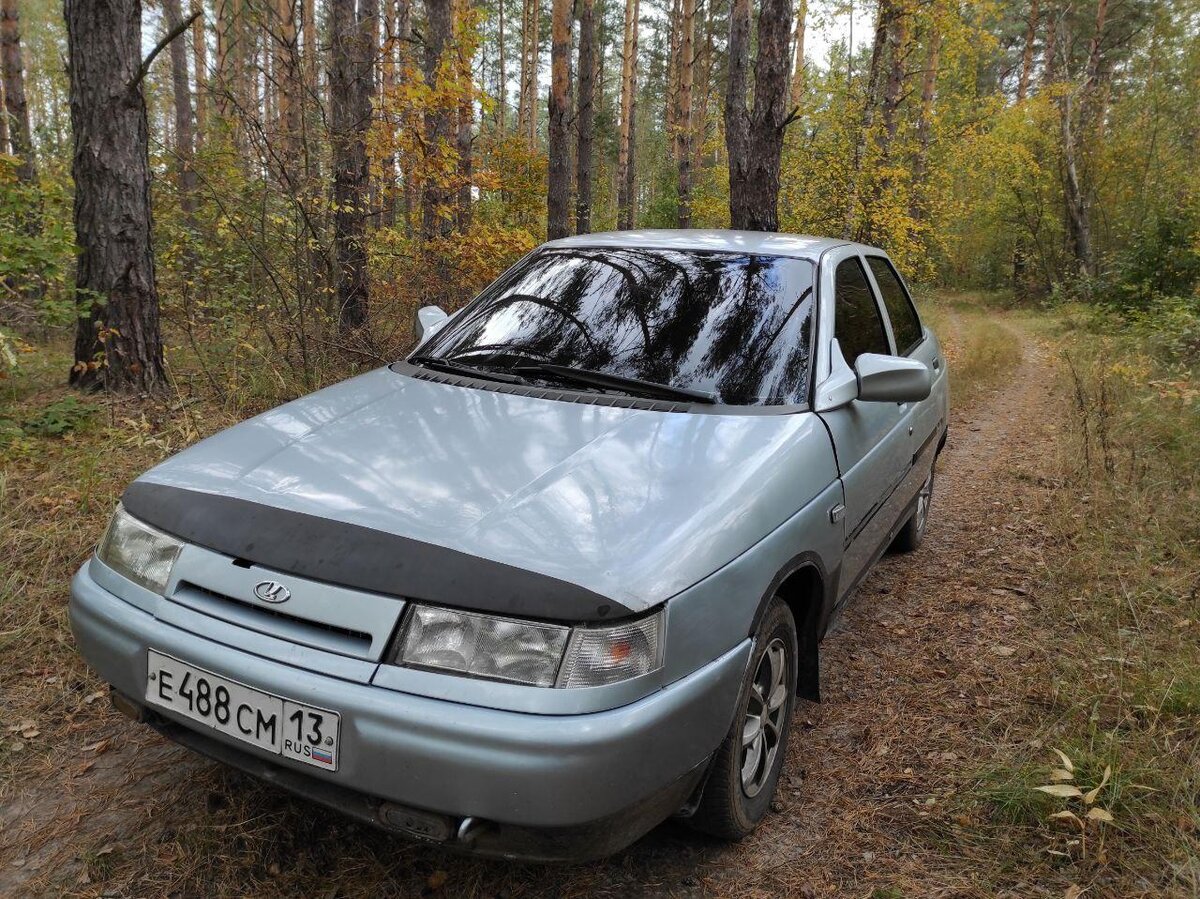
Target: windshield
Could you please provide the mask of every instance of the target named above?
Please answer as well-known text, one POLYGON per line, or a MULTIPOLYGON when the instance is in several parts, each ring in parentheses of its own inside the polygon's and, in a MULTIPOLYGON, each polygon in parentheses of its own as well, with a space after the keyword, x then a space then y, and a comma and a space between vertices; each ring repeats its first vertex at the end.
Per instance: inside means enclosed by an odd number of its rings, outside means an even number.
POLYGON ((420 355, 471 364, 484 360, 532 360, 709 393, 720 402, 733 405, 806 404, 813 314, 813 264, 807 260, 737 253, 664 249, 559 248, 537 251, 496 282, 422 348, 420 355))

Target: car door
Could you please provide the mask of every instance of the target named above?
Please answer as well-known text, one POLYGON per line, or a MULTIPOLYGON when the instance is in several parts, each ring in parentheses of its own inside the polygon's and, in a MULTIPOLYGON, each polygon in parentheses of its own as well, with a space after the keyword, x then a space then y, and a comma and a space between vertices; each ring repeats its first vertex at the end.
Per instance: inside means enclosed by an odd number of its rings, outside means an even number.
MULTIPOLYGON (((883 301, 885 311, 891 327, 897 355, 921 361, 930 368, 936 382, 944 379, 939 345, 933 335, 925 331, 910 295, 899 274, 884 254, 868 252, 865 256, 869 272, 883 301)), ((907 414, 908 425, 912 430, 911 443, 914 460, 925 460, 932 457, 928 451, 932 442, 940 436, 944 428, 944 404, 939 402, 944 391, 935 388, 928 399, 911 405, 907 414)), ((918 482, 922 481, 928 472, 924 470, 918 482)))
MULTIPOLYGON (((908 424, 909 405, 892 402, 864 402, 856 399, 838 408, 820 413, 831 435, 844 492, 844 549, 840 592, 843 597, 859 580, 883 548, 899 510, 889 501, 911 466, 912 454, 908 424)), ((892 340, 879 300, 860 255, 853 251, 834 261, 833 286, 833 336, 846 363, 852 368, 859 355, 866 353, 894 355, 892 340)))

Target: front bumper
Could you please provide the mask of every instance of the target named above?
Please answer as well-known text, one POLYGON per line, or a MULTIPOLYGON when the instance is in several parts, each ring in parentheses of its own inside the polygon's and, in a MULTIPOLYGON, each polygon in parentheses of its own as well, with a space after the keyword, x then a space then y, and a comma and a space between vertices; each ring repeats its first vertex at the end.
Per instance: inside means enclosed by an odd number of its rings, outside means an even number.
POLYGON ((695 786, 709 758, 727 732, 751 647, 748 640, 699 670, 634 703, 607 711, 575 715, 541 715, 497 710, 407 694, 299 668, 172 626, 115 596, 91 578, 86 564, 71 582, 70 623, 83 657, 121 696, 141 704, 146 682, 146 650, 151 647, 270 693, 341 712, 340 770, 329 773, 291 762, 154 708, 148 720, 173 739, 318 801, 387 826, 397 818, 383 814, 394 805, 446 818, 451 842, 480 853, 538 858, 578 858, 618 851, 678 808, 695 786), (568 838, 585 835, 583 847, 568 838), (549 839, 532 840, 535 830, 549 839))

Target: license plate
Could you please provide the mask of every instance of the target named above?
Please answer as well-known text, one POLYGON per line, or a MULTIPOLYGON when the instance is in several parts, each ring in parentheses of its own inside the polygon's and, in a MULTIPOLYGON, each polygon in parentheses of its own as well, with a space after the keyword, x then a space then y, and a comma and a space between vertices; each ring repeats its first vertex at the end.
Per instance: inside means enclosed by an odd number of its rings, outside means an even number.
POLYGON ((340 714, 260 691, 151 649, 148 653, 148 670, 145 699, 149 703, 175 712, 243 742, 322 769, 336 771, 338 767, 340 714))

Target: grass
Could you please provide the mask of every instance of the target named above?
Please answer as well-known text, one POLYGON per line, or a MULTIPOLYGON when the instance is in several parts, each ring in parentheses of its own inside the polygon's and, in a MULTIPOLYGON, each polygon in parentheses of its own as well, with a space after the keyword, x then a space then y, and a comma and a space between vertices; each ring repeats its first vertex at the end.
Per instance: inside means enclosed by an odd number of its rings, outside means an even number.
POLYGON ((1019 829, 1032 865, 1050 856, 1073 866, 1081 883, 1090 883, 1101 895, 1200 895, 1200 515, 1200 444, 1196 439, 1200 414, 1195 395, 1196 372, 1149 353, 1145 342, 1110 323, 1104 334, 1075 324, 1058 335, 1063 374, 1060 388, 1062 419, 1056 467, 1057 482, 1046 511, 1053 560, 1043 601, 1044 642, 1053 677, 1050 708, 1022 723, 1032 735, 1017 753, 1001 757, 981 776, 973 798, 996 819, 1019 829), (1113 771, 1099 798, 1115 818, 1112 824, 1088 828, 1107 838, 1085 858, 1078 831, 1046 816, 1077 804, 1037 792, 1056 764, 1049 747, 1061 748, 1076 763, 1078 783, 1098 785, 1104 767, 1113 771))

